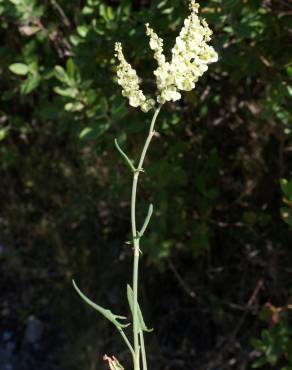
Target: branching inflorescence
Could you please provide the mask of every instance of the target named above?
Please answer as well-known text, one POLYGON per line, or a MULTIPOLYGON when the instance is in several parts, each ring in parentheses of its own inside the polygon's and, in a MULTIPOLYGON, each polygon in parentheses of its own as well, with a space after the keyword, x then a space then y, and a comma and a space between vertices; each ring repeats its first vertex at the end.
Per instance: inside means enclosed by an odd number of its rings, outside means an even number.
MULTIPOLYGON (((138 231, 136 223, 136 202, 137 188, 139 176, 143 169, 144 160, 151 141, 155 133, 154 128, 157 117, 163 104, 170 101, 174 102, 181 98, 181 91, 189 91, 195 88, 195 84, 208 68, 208 64, 218 61, 217 52, 208 43, 211 39, 212 32, 205 20, 199 19, 198 14, 199 6, 195 0, 190 0, 190 7, 191 13, 186 19, 174 46, 171 51, 172 55, 171 60, 167 61, 163 51, 163 41, 147 23, 146 26, 146 33, 149 37, 149 44, 154 53, 154 58, 157 63, 157 69, 153 72, 156 78, 157 92, 156 99, 146 97, 140 87, 140 80, 135 70, 126 60, 124 56, 121 43, 115 43, 115 55, 119 62, 117 69, 118 82, 122 89, 122 95, 129 99, 129 104, 134 107, 140 107, 143 112, 147 112, 154 108, 154 114, 150 126, 137 166, 129 158, 123 151, 115 139, 115 145, 133 174, 131 198, 131 217, 132 239, 134 259, 133 264, 133 275, 132 288, 128 284, 127 293, 129 305, 132 315, 133 345, 124 331, 129 324, 120 323, 125 317, 113 314, 110 310, 105 309, 93 302, 81 292, 73 280, 74 287, 83 300, 113 323, 123 338, 132 356, 134 370, 140 370, 142 363, 142 369, 147 370, 146 355, 143 332, 151 331, 145 325, 138 302, 138 281, 140 249, 140 240, 144 235, 153 211, 153 207, 150 203, 148 213, 142 226, 138 231)), ((119 370, 123 368, 115 357, 105 357, 111 370, 119 370)))
MULTIPOLYGON (((156 81, 158 92, 157 103, 162 104, 168 101, 175 101, 181 99, 181 93, 178 91, 189 91, 195 88, 195 84, 198 80, 208 68, 208 64, 218 61, 218 56, 213 47, 207 44, 211 39, 212 32, 204 19, 200 20, 198 16, 199 5, 193 0, 190 3, 191 14, 185 20, 183 26, 172 50, 172 57, 170 61, 166 61, 166 57, 163 53, 163 41, 147 23, 146 26, 146 33, 150 39, 149 45, 154 52, 154 57, 158 66, 154 73, 156 77, 156 81)), ((139 79, 136 72, 125 59, 122 51, 122 47, 120 43, 116 43, 116 56, 119 62, 117 73, 118 75, 118 82, 122 87, 123 95, 129 98, 129 105, 136 107, 140 106, 141 110, 146 112, 155 107, 155 101, 149 98, 147 99, 139 86, 139 79)))

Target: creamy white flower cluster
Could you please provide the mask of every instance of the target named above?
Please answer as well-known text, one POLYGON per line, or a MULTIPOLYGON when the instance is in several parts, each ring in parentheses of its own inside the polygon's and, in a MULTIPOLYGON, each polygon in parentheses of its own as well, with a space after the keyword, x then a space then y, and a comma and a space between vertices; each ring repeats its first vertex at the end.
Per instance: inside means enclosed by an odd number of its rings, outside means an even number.
POLYGON ((129 99, 129 104, 134 107, 139 107, 139 105, 144 113, 148 111, 155 105, 155 101, 151 99, 147 99, 140 88, 139 83, 139 79, 136 72, 126 60, 123 54, 122 47, 121 43, 115 43, 115 49, 116 53, 115 55, 119 61, 119 64, 117 70, 118 83, 122 86, 122 95, 129 99))
MULTIPOLYGON (((218 56, 215 50, 208 43, 211 39, 212 32, 204 19, 200 20, 198 16, 199 4, 194 0, 190 0, 190 7, 191 13, 186 19, 174 46, 172 49, 172 58, 168 63, 163 53, 163 40, 150 28, 149 24, 146 24, 146 33, 150 39, 149 45, 154 52, 154 57, 158 66, 154 72, 158 90, 158 103, 162 104, 168 101, 175 101, 180 99, 181 95, 179 91, 189 91, 195 88, 195 84, 198 80, 208 68, 208 64, 218 61, 218 56)), ((148 111, 153 105, 153 100, 147 100, 143 93, 139 88, 139 81, 136 72, 132 68, 125 60, 122 53, 120 44, 116 44, 117 56, 120 62, 118 69, 118 82, 123 88, 123 94, 128 97, 132 106, 140 106, 143 111, 148 111)))
POLYGON ((163 41, 149 26, 149 24, 146 24, 146 33, 150 38, 150 47, 154 52, 154 57, 158 64, 158 68, 154 72, 156 78, 156 82, 159 93, 158 100, 159 103, 163 103, 167 101, 173 100, 171 101, 179 100, 181 96, 176 87, 174 77, 171 72, 171 63, 167 62, 165 57, 163 53, 163 41))

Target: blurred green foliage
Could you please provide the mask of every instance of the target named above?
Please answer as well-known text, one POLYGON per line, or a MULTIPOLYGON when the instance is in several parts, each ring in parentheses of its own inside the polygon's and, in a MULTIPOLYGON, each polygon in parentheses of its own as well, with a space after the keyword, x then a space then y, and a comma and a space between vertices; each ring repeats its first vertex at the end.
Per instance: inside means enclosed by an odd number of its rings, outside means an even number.
POLYGON ((280 182, 281 188, 283 195, 283 202, 285 206, 281 208, 281 214, 283 219, 288 225, 292 226, 292 180, 288 181, 285 179, 281 179, 280 182))
POLYGON ((270 323, 269 329, 263 329, 259 339, 253 339, 252 343, 255 349, 259 352, 260 356, 253 362, 252 368, 260 368, 266 364, 275 365, 281 370, 288 370, 292 369, 292 329, 288 319, 287 313, 285 308, 279 308, 269 304, 262 309, 260 314, 260 318, 270 323))
POLYGON ((263 355, 253 362, 253 368, 258 368, 264 366, 265 364, 276 365, 278 361, 285 360, 286 365, 280 368, 280 370, 292 370, 292 335, 291 328, 288 324, 281 321, 280 323, 273 327, 269 330, 266 329, 262 331, 260 339, 254 339, 253 342, 254 347, 263 355))
MULTIPOLYGON (((171 0, 88 0, 73 2, 62 0, 0 0, 1 35, 0 60, 1 91, 0 106, 0 134, 1 220, 4 243, 22 246, 17 251, 20 263, 10 262, 11 271, 17 270, 23 261, 37 268, 50 266, 65 279, 54 285, 57 294, 67 288, 72 275, 79 274, 83 280, 82 285, 92 291, 101 277, 104 284, 115 281, 105 269, 111 261, 129 256, 130 251, 120 243, 129 238, 129 176, 114 146, 115 136, 131 158, 135 158, 151 117, 128 107, 115 81, 114 42, 121 41, 125 46, 126 57, 134 65, 142 79, 145 90, 154 91, 153 60, 144 31, 144 23, 149 22, 165 40, 165 49, 168 54, 187 12, 187 1, 171 0)), ((149 267, 168 273, 168 260, 174 257, 184 279, 208 293, 202 293, 202 304, 210 312, 209 321, 215 323, 218 332, 228 330, 222 323, 228 321, 222 312, 221 322, 218 313, 228 300, 246 302, 252 288, 260 276, 267 279, 266 295, 284 305, 291 291, 288 282, 288 260, 292 258, 288 240, 291 232, 281 218, 281 201, 280 178, 289 177, 291 168, 292 76, 291 47, 291 5, 288 1, 232 0, 208 0, 201 3, 202 13, 214 31, 213 44, 221 58, 198 84, 195 91, 185 94, 180 104, 169 104, 161 114, 157 128, 159 135, 154 141, 139 195, 142 206, 139 216, 143 220, 150 200, 154 205, 154 215, 143 248, 149 267), (226 281, 235 283, 225 289, 226 281), (218 299, 223 289, 225 296, 218 299)), ((287 184, 282 181, 281 186, 286 198, 291 202, 287 184)), ((77 324, 79 310, 67 317, 77 324)), ((98 297, 107 293, 100 287, 98 297)), ((116 263, 116 273, 122 272, 116 263)), ((64 313, 69 309, 64 302, 64 313)))

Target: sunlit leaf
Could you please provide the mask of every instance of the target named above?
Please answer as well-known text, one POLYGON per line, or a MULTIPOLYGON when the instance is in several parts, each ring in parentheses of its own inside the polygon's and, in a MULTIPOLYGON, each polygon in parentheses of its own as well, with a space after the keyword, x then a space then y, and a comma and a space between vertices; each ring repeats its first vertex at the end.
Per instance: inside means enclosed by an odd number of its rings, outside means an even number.
POLYGON ((9 70, 15 74, 20 75, 25 75, 29 72, 29 68, 26 64, 20 63, 14 63, 9 66, 9 70))

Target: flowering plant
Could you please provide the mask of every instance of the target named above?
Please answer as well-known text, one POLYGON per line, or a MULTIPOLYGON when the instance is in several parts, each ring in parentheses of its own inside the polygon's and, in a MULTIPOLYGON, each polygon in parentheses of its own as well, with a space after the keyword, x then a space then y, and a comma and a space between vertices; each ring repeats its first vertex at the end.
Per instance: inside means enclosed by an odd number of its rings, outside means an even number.
MULTIPOLYGON (((127 285, 127 294, 129 305, 132 315, 133 345, 124 331, 130 324, 123 324, 120 320, 127 319, 123 316, 117 315, 93 302, 81 292, 73 280, 73 284, 76 290, 83 300, 112 322, 123 338, 132 356, 134 370, 140 370, 140 365, 142 361, 142 369, 147 370, 147 364, 144 340, 144 332, 152 331, 146 327, 138 301, 138 280, 140 249, 140 241, 146 230, 153 212, 153 207, 150 203, 145 220, 140 230, 137 229, 136 220, 136 202, 137 188, 139 176, 143 169, 144 160, 151 141, 155 133, 154 128, 157 117, 163 104, 169 101, 178 101, 181 97, 180 91, 189 91, 195 88, 195 84, 207 69, 209 64, 218 60, 218 56, 215 50, 208 43, 211 39, 212 32, 205 20, 201 20, 198 16, 199 5, 194 0, 190 0, 190 14, 186 19, 174 46, 171 51, 172 55, 171 60, 167 61, 163 53, 163 41, 147 23, 146 26, 146 33, 150 38, 149 44, 154 53, 154 57, 157 63, 157 69, 153 72, 156 78, 157 92, 156 99, 145 96, 140 87, 140 80, 135 70, 126 60, 124 56, 121 43, 116 43, 115 47, 116 57, 119 63, 117 69, 118 84, 122 87, 122 94, 129 99, 129 104, 134 107, 140 107, 143 112, 154 111, 149 130, 137 166, 133 162, 120 147, 116 139, 115 145, 133 174, 131 198, 131 221, 133 253, 133 276, 132 287, 127 285)), ((115 357, 110 358, 106 356, 110 369, 123 369, 115 357)))

